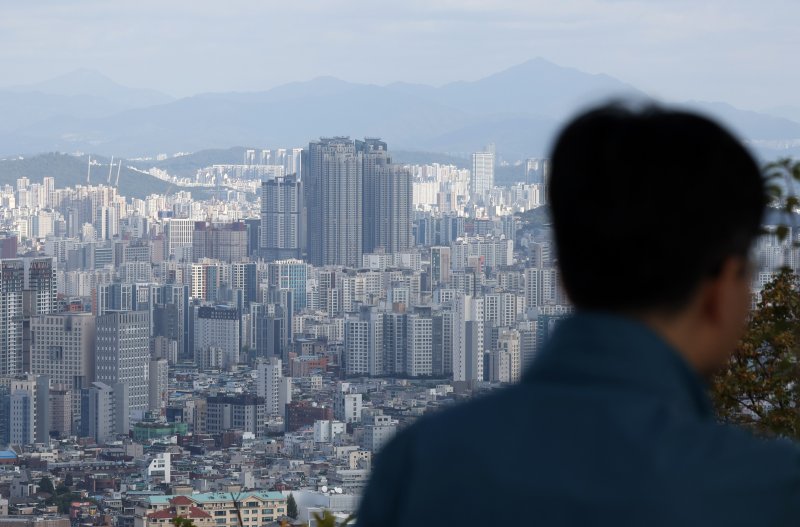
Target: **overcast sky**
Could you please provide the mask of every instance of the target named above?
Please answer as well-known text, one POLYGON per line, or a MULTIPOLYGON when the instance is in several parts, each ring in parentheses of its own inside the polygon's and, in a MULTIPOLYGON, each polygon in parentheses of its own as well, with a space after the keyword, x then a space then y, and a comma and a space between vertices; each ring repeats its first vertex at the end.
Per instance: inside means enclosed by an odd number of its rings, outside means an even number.
POLYGON ((38 81, 81 68, 92 68, 127 86, 154 88, 178 96, 210 91, 260 90, 291 81, 329 74, 346 80, 382 84, 399 80, 437 85, 454 80, 473 80, 537 56, 592 73, 607 73, 664 99, 722 100, 745 108, 760 109, 782 104, 800 105, 800 30, 800 3, 795 0, 493 0, 302 1, 180 0, 0 0, 0 86, 38 81))

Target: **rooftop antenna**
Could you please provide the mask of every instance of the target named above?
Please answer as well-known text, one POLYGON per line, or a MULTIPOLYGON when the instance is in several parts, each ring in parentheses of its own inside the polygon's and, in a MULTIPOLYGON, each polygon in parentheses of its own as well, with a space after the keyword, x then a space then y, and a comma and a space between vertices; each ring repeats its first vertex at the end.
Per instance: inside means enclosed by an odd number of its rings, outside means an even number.
POLYGON ((116 178, 115 186, 118 188, 119 186, 119 182, 121 166, 122 162, 121 161, 121 159, 118 164, 118 168, 116 178))
POLYGON ((109 166, 109 171, 107 179, 107 184, 111 184, 110 183, 114 162, 114 157, 112 154, 111 160, 109 166))
POLYGON ((89 159, 87 173, 87 184, 90 184, 91 163, 91 155, 89 155, 89 159))

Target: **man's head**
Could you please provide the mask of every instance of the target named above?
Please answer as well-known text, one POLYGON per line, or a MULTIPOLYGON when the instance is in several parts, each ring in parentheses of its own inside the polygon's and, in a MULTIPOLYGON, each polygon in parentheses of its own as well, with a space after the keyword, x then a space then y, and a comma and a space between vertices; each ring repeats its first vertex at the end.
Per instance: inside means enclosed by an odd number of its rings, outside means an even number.
POLYGON ((698 369, 708 370, 724 359, 737 341, 749 306, 748 252, 759 231, 765 205, 765 185, 757 164, 737 139, 711 120, 690 113, 651 106, 641 109, 609 104, 581 115, 566 126, 559 136, 552 153, 549 192, 561 278, 569 296, 578 309, 610 311, 642 317, 666 332, 682 333, 670 336, 677 346, 695 346, 690 359, 698 369))

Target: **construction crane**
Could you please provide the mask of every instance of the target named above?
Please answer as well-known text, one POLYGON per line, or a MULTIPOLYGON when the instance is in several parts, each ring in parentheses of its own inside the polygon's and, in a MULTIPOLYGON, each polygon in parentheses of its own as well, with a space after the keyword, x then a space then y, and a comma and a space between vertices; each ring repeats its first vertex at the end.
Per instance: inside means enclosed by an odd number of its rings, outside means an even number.
POLYGON ((111 185, 110 184, 114 162, 114 156, 112 155, 109 166, 109 170, 107 178, 107 184, 111 185))
POLYGON ((119 181, 122 162, 122 161, 121 158, 118 164, 118 170, 117 170, 115 186, 118 188, 119 188, 119 181))

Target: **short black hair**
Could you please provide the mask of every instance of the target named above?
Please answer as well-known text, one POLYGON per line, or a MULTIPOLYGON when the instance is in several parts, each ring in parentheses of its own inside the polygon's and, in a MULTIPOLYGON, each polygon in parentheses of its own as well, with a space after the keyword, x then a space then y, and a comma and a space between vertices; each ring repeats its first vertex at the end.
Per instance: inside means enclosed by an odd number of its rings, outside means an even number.
POLYGON ((719 272, 724 261, 731 256, 746 257, 760 230, 766 203, 765 183, 756 161, 733 135, 711 119, 692 113, 651 104, 637 107, 615 102, 589 110, 568 123, 558 136, 551 155, 551 170, 548 190, 561 280, 571 301, 579 309, 622 311, 678 310, 687 304, 701 282, 719 272))

